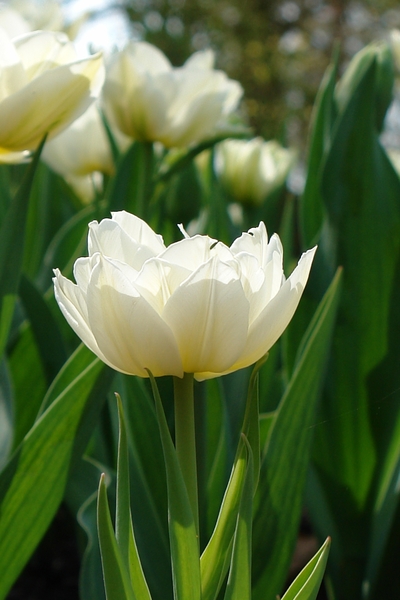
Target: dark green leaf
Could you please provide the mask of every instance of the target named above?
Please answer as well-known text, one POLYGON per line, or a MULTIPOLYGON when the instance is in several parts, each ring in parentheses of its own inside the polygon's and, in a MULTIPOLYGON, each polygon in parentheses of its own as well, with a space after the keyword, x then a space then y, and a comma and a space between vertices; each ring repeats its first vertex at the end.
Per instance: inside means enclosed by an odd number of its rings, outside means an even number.
POLYGON ((273 600, 279 594, 284 583, 295 541, 302 507, 303 495, 316 414, 316 408, 328 354, 339 295, 340 274, 338 273, 324 297, 305 334, 304 341, 298 356, 293 374, 277 412, 263 453, 259 485, 256 497, 256 507, 253 531, 254 582, 253 599, 273 600))
POLYGON ((85 353, 81 351, 75 354, 57 378, 49 395, 50 405, 24 439, 22 443, 0 476, 1 517, 0 522, 0 568, 2 575, 0 582, 0 599, 5 596, 47 528, 63 496, 71 460, 76 449, 76 436, 90 393, 96 382, 103 367, 98 359, 94 359, 89 351, 85 349, 91 355, 92 361, 85 369, 78 369, 79 365, 85 364, 85 353), (73 380, 68 375, 76 370, 80 373, 73 380))
POLYGON ((103 569, 105 590, 107 600, 136 600, 136 598, 130 584, 128 573, 116 541, 109 511, 106 488, 103 474, 100 480, 98 496, 98 506, 97 510, 98 518, 98 530, 103 569))

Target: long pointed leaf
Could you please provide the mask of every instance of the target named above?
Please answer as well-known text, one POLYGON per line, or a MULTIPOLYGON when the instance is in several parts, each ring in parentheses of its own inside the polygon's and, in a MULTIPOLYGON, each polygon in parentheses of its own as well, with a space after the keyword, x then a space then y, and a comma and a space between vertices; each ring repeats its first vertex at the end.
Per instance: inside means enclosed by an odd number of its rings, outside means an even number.
POLYGON ((104 478, 104 473, 100 480, 98 496, 98 530, 103 569, 105 587, 107 600, 137 600, 130 585, 128 573, 125 567, 124 561, 116 541, 110 515, 104 478))
POLYGON ((251 600, 251 568, 252 546, 252 517, 254 482, 254 470, 252 452, 250 445, 245 438, 248 457, 245 477, 237 520, 237 524, 233 543, 231 563, 225 596, 223 600, 251 600))
POLYGON ((212 536, 201 557, 201 574, 202 596, 203 600, 214 600, 217 596, 219 590, 228 571, 232 548, 231 545, 235 529, 242 491, 244 483, 246 470, 246 451, 243 441, 240 442, 232 471, 221 506, 216 525, 212 536))
POLYGON ((313 435, 317 403, 330 343, 339 295, 340 271, 330 286, 305 334, 293 375, 279 407, 268 438, 261 469, 259 486, 256 497, 257 507, 255 511, 253 535, 254 543, 253 552, 254 600, 263 599, 274 599, 283 586, 296 538, 298 525, 301 513, 306 476, 313 435))
POLYGON ((282 598, 282 600, 316 600, 325 570, 330 548, 330 538, 328 538, 323 545, 296 578, 282 598))
POLYGON ((44 144, 45 138, 37 150, 18 191, 7 211, 1 224, 0 233, 0 357, 4 350, 13 313, 14 304, 18 289, 20 275, 23 261, 25 233, 30 194, 41 151, 44 144))
POLYGON ((163 449, 167 478, 170 540, 174 594, 175 600, 200 600, 201 596, 200 583, 200 571, 199 546, 194 519, 185 485, 167 423, 154 377, 150 375, 151 384, 156 405, 156 409, 163 449))
POLYGON ((128 447, 125 423, 121 398, 117 394, 119 422, 119 434, 118 457, 116 511, 116 538, 119 549, 126 568, 130 576, 131 585, 135 595, 140 600, 151 600, 150 595, 143 571, 137 548, 131 516, 130 505, 130 485, 129 468, 128 447))
POLYGON ((75 449, 76 435, 89 398, 103 368, 103 364, 86 349, 75 354, 56 380, 53 389, 59 391, 59 395, 51 396, 54 400, 28 433, 0 476, 0 495, 1 501, 0 532, 0 598, 3 599, 43 535, 56 511, 63 496, 69 468, 75 449), (71 371, 79 371, 78 366, 85 362, 86 353, 91 355, 93 361, 72 380, 69 376, 71 371))

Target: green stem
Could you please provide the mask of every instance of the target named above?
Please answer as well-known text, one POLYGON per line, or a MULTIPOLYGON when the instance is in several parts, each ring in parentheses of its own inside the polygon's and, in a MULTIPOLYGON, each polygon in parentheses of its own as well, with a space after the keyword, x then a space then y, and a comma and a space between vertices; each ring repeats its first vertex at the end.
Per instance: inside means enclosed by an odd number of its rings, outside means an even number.
POLYGON ((148 218, 148 209, 153 191, 153 177, 154 159, 153 142, 142 142, 140 145, 141 167, 137 174, 138 182, 138 187, 136 203, 136 214, 145 220, 148 218))
POLYGON ((174 377, 174 394, 175 416, 175 444, 178 459, 186 486, 195 522, 197 534, 199 533, 198 498, 197 473, 195 429, 194 400, 193 386, 194 382, 193 374, 189 374, 185 373, 183 378, 174 377))

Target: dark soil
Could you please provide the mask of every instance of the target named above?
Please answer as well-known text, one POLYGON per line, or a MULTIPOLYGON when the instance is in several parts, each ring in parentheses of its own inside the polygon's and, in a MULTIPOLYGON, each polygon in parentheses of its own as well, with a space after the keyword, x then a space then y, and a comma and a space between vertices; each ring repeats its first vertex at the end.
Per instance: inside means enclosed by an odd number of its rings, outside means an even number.
POLYGON ((7 600, 79 600, 78 584, 80 560, 76 542, 74 521, 65 506, 61 506, 50 528, 17 581, 7 596, 7 600))

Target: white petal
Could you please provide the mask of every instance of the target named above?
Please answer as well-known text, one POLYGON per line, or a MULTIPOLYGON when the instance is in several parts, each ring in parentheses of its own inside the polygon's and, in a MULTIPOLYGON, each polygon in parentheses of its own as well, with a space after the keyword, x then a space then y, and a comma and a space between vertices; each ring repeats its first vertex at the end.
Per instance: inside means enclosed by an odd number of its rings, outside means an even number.
POLYGON ((159 258, 151 258, 144 264, 142 269, 134 280, 134 287, 155 309, 161 315, 163 311, 165 304, 181 283, 191 275, 192 271, 181 266, 172 264, 159 258))
POLYGON ((146 260, 154 256, 152 249, 139 243, 128 235, 116 222, 109 219, 104 219, 99 223, 94 221, 89 224, 89 230, 88 243, 89 255, 93 255, 98 252, 105 256, 115 259, 122 262, 139 271, 146 260))
POLYGON ((96 354, 100 359, 109 364, 106 358, 100 350, 88 324, 86 298, 84 293, 79 287, 63 276, 58 269, 54 270, 55 277, 53 277, 55 298, 65 318, 71 327, 78 336, 92 352, 96 354))
POLYGON ((171 64, 167 57, 155 46, 147 42, 141 41, 143 42, 130 42, 122 52, 123 55, 125 53, 129 55, 134 63, 137 70, 154 75, 171 70, 171 64))
POLYGON ((61 65, 77 61, 77 54, 75 48, 66 35, 62 32, 42 31, 36 31, 20 36, 13 40, 21 61, 30 81, 31 80, 47 70, 55 67, 61 65))
POLYGON ((124 231, 133 239, 137 241, 140 245, 146 246, 152 249, 154 255, 161 253, 165 248, 162 236, 158 234, 156 234, 148 224, 140 218, 125 211, 112 212, 112 220, 119 224, 124 231))
POLYGON ((218 255, 220 259, 225 262, 233 261, 234 259, 229 249, 221 242, 207 236, 199 235, 183 239, 170 245, 165 251, 160 254, 159 258, 174 265, 179 265, 194 272, 200 265, 207 262, 212 257, 218 255))
POLYGON ((99 54, 71 65, 60 66, 45 72, 17 92, 6 98, 0 103, 0 147, 15 151, 35 149, 43 137, 45 133, 50 132, 54 135, 59 132, 87 109, 100 90, 104 74, 102 59, 99 54))
POLYGON ((239 361, 234 366, 232 371, 252 364, 265 355, 272 346, 283 333, 293 316, 301 297, 306 284, 316 248, 315 248, 303 254, 296 268, 286 282, 282 286, 279 291, 265 307, 250 326, 246 346, 239 361))
POLYGON ((183 68, 188 69, 193 69, 210 70, 214 68, 215 58, 214 52, 210 49, 200 51, 196 52, 189 57, 184 63, 183 68))
POLYGON ((54 171, 64 176, 73 176, 81 177, 96 171, 113 175, 114 169, 110 146, 97 106, 94 102, 86 112, 55 138, 45 144, 41 157, 54 171))
POLYGON ((202 266, 175 291, 165 306, 163 317, 173 331, 178 344, 185 372, 195 372, 209 371, 222 372, 229 368, 240 356, 246 341, 248 324, 249 304, 245 296, 240 282, 235 271, 215 257, 202 266))
POLYGON ((261 266, 263 266, 265 262, 264 257, 267 253, 268 241, 268 236, 264 223, 262 221, 257 228, 252 228, 247 232, 243 233, 240 237, 235 240, 231 246, 231 250, 233 254, 237 254, 241 252, 245 252, 254 255, 258 260, 261 266))
POLYGON ((109 261, 100 255, 99 264, 93 271, 87 294, 88 317, 90 326, 99 348, 115 368, 122 372, 147 377, 146 367, 156 376, 169 375, 183 376, 182 365, 177 346, 171 330, 144 298, 140 296, 127 278, 109 261))

